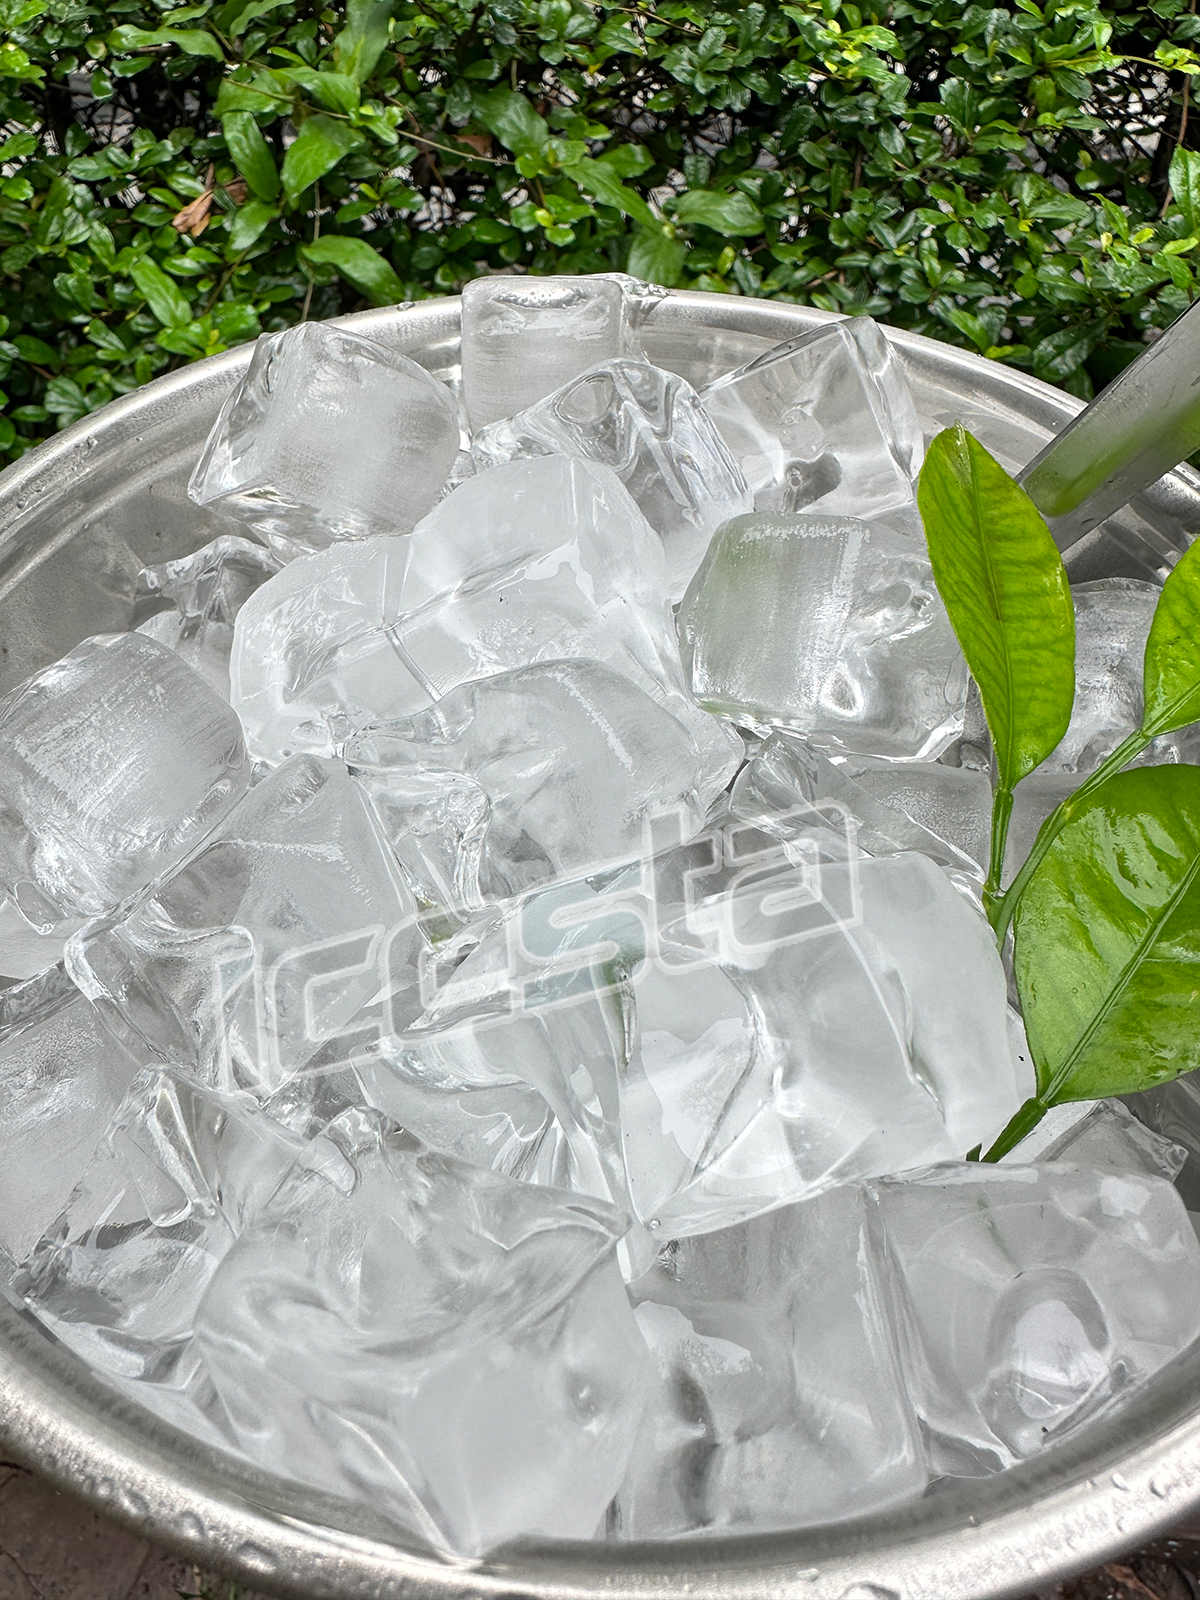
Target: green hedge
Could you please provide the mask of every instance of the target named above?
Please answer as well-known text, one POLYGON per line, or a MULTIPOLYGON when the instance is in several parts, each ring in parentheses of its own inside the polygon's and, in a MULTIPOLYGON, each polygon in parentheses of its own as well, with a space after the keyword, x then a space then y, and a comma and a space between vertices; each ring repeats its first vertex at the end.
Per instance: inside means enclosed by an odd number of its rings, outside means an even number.
POLYGON ((504 267, 543 273, 622 269, 666 284, 774 297, 869 314, 975 348, 1088 396, 1194 296, 1200 221, 1200 107, 1188 121, 1200 20, 1183 0, 1099 6, 1088 0, 1021 0, 995 7, 952 0, 814 0, 723 9, 711 0, 592 0, 355 0, 329 9, 288 1, 0 0, 0 378, 6 403, 0 445, 7 457, 157 373, 307 316, 455 291, 468 277, 504 267))

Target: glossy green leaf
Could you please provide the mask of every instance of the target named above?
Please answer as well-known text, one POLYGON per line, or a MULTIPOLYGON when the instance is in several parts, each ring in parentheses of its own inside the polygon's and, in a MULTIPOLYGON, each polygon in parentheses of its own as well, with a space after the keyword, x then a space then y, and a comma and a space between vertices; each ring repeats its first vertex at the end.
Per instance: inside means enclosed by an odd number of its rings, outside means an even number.
POLYGON ((328 71, 320 71, 306 67, 290 67, 281 71, 280 76, 304 89, 316 103, 326 110, 342 115, 348 115, 358 108, 361 98, 361 90, 358 82, 354 77, 328 71))
POLYGON ((1184 220, 1188 234, 1200 234, 1200 153, 1177 146, 1170 164, 1169 177, 1172 194, 1184 220))
POLYGON ((369 78, 388 42, 389 23, 392 7, 390 0, 349 0, 346 10, 347 24, 336 37, 334 48, 334 60, 339 72, 350 76, 359 84, 369 78))
POLYGON ((510 89, 496 89, 474 95, 471 102, 474 118, 515 155, 538 155, 546 149, 550 135, 549 127, 524 96, 510 89))
POLYGON ((670 287, 677 285, 681 276, 687 248, 684 242, 669 234, 659 225, 651 229, 641 229, 635 236, 630 249, 627 265, 629 273, 648 282, 670 287))
POLYGON ((1145 650, 1143 730, 1156 736, 1200 720, 1200 542, 1194 542, 1169 575, 1156 608, 1145 650))
POLYGON ((643 197, 622 183, 616 169, 608 162, 585 158, 564 169, 573 180, 599 203, 611 206, 650 228, 657 226, 657 219, 643 197))
POLYGON ((280 192, 280 179, 273 154, 252 114, 246 111, 232 112, 223 119, 222 127, 228 150, 239 172, 245 179, 252 193, 260 200, 274 200, 280 192))
POLYGON ((738 190, 727 194, 703 190, 687 190, 671 205, 676 220, 687 225, 702 225, 725 235, 748 235, 760 232, 763 226, 763 217, 759 208, 749 196, 738 190))
POLYGON ((209 31, 198 29, 177 29, 166 27, 152 31, 124 24, 114 29, 108 37, 109 48, 118 53, 162 45, 174 45, 185 54, 206 57, 222 62, 226 59, 218 41, 209 31))
POLYGON ((189 324, 192 315, 189 303, 179 288, 156 263, 147 257, 141 257, 130 266, 130 275, 157 320, 166 328, 189 324))
POLYGON ((391 266, 363 239, 329 235, 303 247, 300 253, 310 264, 332 265, 340 275, 357 288, 376 306, 392 305, 405 299, 404 286, 391 266))
POLYGON ((1026 890, 1015 920, 1015 966, 1027 1035, 1036 1066, 1039 1098, 1046 1105, 1138 1091, 1200 1066, 1200 767, 1167 765, 1133 770, 1111 778, 1056 838, 1026 890))
POLYGON ((336 166, 349 151, 361 143, 361 136, 347 124, 318 113, 304 121, 296 138, 285 154, 282 169, 282 179, 285 196, 293 203, 308 188, 336 166))
POLYGON ((235 255, 240 255, 254 244, 269 225, 279 214, 278 205, 252 198, 244 204, 229 218, 227 228, 227 240, 230 251, 235 255))
POLYGON ((1008 790, 1041 763, 1062 739, 1069 723, 1074 695, 1075 618, 1067 577, 1058 550, 1033 502, 976 439, 959 426, 940 433, 931 446, 920 476, 918 499, 937 585, 981 695, 994 746, 1000 785, 1008 790))
POLYGON ((219 8, 213 18, 214 26, 227 37, 233 39, 241 37, 253 22, 287 4, 289 0, 231 0, 231 2, 219 8))

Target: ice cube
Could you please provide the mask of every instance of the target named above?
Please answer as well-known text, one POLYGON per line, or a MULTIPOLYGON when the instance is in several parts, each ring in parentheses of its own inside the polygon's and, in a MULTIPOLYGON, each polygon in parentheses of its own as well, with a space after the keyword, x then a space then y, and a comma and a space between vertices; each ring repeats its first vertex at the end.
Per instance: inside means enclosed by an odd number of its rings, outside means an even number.
POLYGON ((923 458, 923 435, 902 362, 879 326, 868 317, 855 317, 817 328, 775 347, 740 369, 718 378, 701 391, 701 400, 744 469, 758 511, 782 516, 808 510, 828 517, 851 516, 868 519, 908 507, 923 458))
MULTIPOLYGON (((1038 777, 1059 773, 1090 774, 1141 722, 1143 707, 1142 684, 1145 645, 1161 588, 1152 582, 1116 577, 1072 586, 1076 615, 1076 691, 1071 723, 1063 740, 1039 770, 1038 777)), ((1193 725, 1155 740, 1141 759, 1141 764, 1199 760, 1200 756, 1200 727, 1193 725)))
POLYGON ((630 1060, 621 1083, 621 1116, 629 1189, 637 1215, 659 1238, 680 1237, 723 1227, 843 1183, 963 1155, 979 1141, 992 1141, 1034 1086, 1009 1049, 1005 974, 987 923, 931 860, 908 853, 797 867, 752 858, 725 891, 718 959, 708 953, 698 912, 660 930, 658 953, 631 981, 630 1060), (701 933, 700 942, 685 943, 677 930, 689 925, 701 933))
POLYGON ((0 1125, 3 1129, 4 1154, 0 1164, 0 1250, 19 1262, 57 1217, 138 1070, 138 1063, 107 1033, 93 1007, 58 966, 32 980, 0 991, 0 1125))
POLYGON ((886 1307, 886 1279, 871 1239, 866 1195, 850 1184, 737 1226, 666 1244, 651 1271, 629 1286, 638 1323, 655 1359, 658 1377, 616 1507, 618 1532, 625 1539, 654 1539, 701 1531, 722 1534, 762 1532, 862 1515, 922 1492, 927 1480, 914 1415, 905 1396, 886 1307))
MULTIPOLYGON (((629 1209, 619 1121, 618 1084, 625 1065, 626 1025, 618 978, 602 964, 615 942, 622 949, 641 942, 642 925, 626 902, 588 880, 575 880, 490 908, 417 969, 418 994, 397 987, 388 999, 393 1031, 352 1057, 364 1098, 442 1152, 518 1179, 600 1198, 629 1209)), ((649 1242, 639 1234, 636 1250, 649 1242)))
POLYGON ((412 360, 343 327, 320 323, 303 324, 258 338, 249 369, 230 394, 208 438, 189 484, 190 498, 246 522, 285 561, 340 539, 407 532, 430 509, 454 464, 461 438, 457 410, 452 393, 412 360))
POLYGON ((1173 1145, 1186 1151, 1187 1158, 1177 1178, 1177 1186, 1191 1213, 1200 1213, 1200 1073, 1193 1072, 1151 1089, 1126 1097, 1126 1105, 1141 1122, 1173 1145))
POLYGON ((875 1184, 887 1242, 902 1284, 903 1356, 910 1396, 925 1426, 934 1471, 975 1476, 1032 1456, 1159 1369, 1200 1334, 1200 1248, 1179 1195, 1165 1179, 1140 1173, 1093 1171, 1062 1164, 1004 1166, 956 1163, 901 1180, 875 1184))
POLYGON ((414 908, 368 802, 341 763, 299 756, 258 784, 203 848, 126 919, 92 924, 69 942, 67 960, 73 977, 100 1009, 108 1025, 140 1056, 185 1066, 213 1089, 249 1089, 263 1099, 311 1061, 376 992, 391 960, 422 942, 415 927, 414 908))
POLYGON ((1007 1163, 1052 1162, 1096 1170, 1119 1172, 1129 1171, 1162 1177, 1173 1184, 1187 1161, 1188 1149, 1144 1125, 1117 1100, 1107 1100, 1089 1103, 1074 1103, 1052 1108, 1043 1121, 1004 1158, 1007 1163))
POLYGON ((35 1245, 13 1287, 55 1335, 94 1366, 118 1379, 186 1388, 195 1367, 190 1342, 196 1309, 210 1276, 243 1227, 269 1197, 301 1148, 301 1142, 259 1111, 249 1097, 214 1094, 177 1072, 148 1070, 138 1076, 55 1225, 35 1245))
POLYGON ((740 468, 689 384, 681 378, 639 361, 613 359, 587 371, 525 411, 481 430, 472 439, 472 458, 480 470, 522 458, 560 453, 599 462, 614 469, 665 544, 668 590, 673 601, 682 596, 719 525, 751 510, 753 503, 740 468))
POLYGON ((936 588, 924 546, 884 526, 846 518, 755 516, 736 518, 718 532, 684 599, 679 618, 682 658, 693 697, 706 709, 764 733, 778 727, 795 730, 817 743, 852 752, 910 760, 934 758, 961 732, 968 671, 936 588))
POLYGON ((175 865, 228 814, 248 786, 249 765, 237 717, 194 671, 163 645, 135 633, 89 638, 66 657, 29 678, 0 703, 0 887, 37 933, 61 931, 79 917, 108 912, 175 865))
POLYGON ((581 276, 491 276, 468 281, 462 292, 462 366, 464 398, 472 430, 526 409, 596 364, 619 356, 640 354, 636 328, 644 309, 662 297, 661 291, 618 273, 581 276))
POLYGON ((237 613, 253 591, 280 569, 280 560, 266 547, 236 536, 223 535, 192 554, 160 565, 143 569, 139 579, 139 631, 174 650, 224 698, 229 699, 229 659, 233 638, 233 626, 237 613))
POLYGON ((22 981, 44 974, 62 958, 65 939, 62 935, 42 935, 33 928, 10 900, 0 897, 0 976, 11 981, 22 981))
POLYGON ((350 769, 372 796, 415 893, 439 877, 467 891, 467 899, 447 909, 461 911, 485 898, 503 898, 560 876, 574 876, 627 860, 641 852, 644 821, 656 812, 677 811, 698 831, 706 810, 730 779, 736 763, 699 749, 689 730, 627 678, 594 660, 567 660, 541 663, 460 686, 415 718, 378 725, 348 741, 344 754, 350 769), (434 838, 431 862, 425 863, 426 842, 409 833, 405 802, 417 785, 442 781, 448 810, 468 818, 467 828, 452 827, 451 840, 434 838), (483 796, 485 822, 479 849, 474 823, 480 809, 460 795, 464 778, 483 796), (449 872, 443 864, 454 843, 467 853, 449 872))
POLYGON ((352 1110, 329 1126, 223 1261, 208 1288, 197 1319, 198 1341, 245 1452, 262 1466, 372 1506, 437 1546, 473 1556, 521 1535, 590 1537, 623 1476, 646 1387, 648 1360, 612 1256, 625 1221, 611 1207, 505 1179, 434 1153, 375 1113, 352 1110))
POLYGON ((357 729, 419 712, 460 684, 545 660, 594 658, 625 675, 684 722, 705 747, 728 757, 741 751, 735 740, 687 699, 667 605, 662 545, 611 469, 560 456, 513 463, 466 481, 413 531, 406 563, 398 540, 379 540, 346 546, 292 564, 250 598, 238 618, 231 669, 234 698, 253 754, 274 762, 301 749, 326 754, 357 729))
MULTIPOLYGON (((944 767, 938 763, 896 763, 862 757, 849 757, 835 765, 817 749, 792 735, 775 734, 765 741, 739 772, 731 793, 731 813, 782 839, 809 837, 816 819, 869 856, 908 850, 920 852, 950 870, 979 881, 986 863, 991 791, 986 775, 973 770, 944 767)), ((842 859, 854 852, 843 850, 842 859)))
POLYGON ((1082 779, 1076 774, 1037 769, 1016 786, 1006 846, 1005 863, 1005 880, 1011 881, 1028 856, 1044 821, 1074 790, 1082 779))

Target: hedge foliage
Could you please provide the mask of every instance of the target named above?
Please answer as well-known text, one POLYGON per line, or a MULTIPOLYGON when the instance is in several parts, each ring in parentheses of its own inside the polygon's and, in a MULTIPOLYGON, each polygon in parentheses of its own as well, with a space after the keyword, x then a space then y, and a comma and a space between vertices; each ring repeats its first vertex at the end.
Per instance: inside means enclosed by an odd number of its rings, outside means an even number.
POLYGON ((1200 276, 1200 106, 1188 120, 1200 29, 1194 0, 1056 0, 964 5, 961 0, 754 0, 726 10, 718 0, 356 0, 330 7, 287 0, 0 0, 0 378, 6 403, 0 446, 7 457, 155 374, 298 319, 456 290, 470 276, 503 268, 545 273, 621 269, 667 284, 786 299, 864 313, 978 349, 1087 396, 1193 298, 1200 276))

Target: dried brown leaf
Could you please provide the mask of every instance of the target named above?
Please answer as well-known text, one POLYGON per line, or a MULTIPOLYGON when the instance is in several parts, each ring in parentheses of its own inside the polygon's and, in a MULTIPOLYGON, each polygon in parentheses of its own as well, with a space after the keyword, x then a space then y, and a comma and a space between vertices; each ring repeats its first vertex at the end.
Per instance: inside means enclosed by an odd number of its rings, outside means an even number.
POLYGON ((212 190, 207 190, 204 194, 184 206, 172 219, 172 225, 179 233, 187 233, 193 238, 199 237, 207 226, 210 219, 210 213, 213 202, 212 190))

